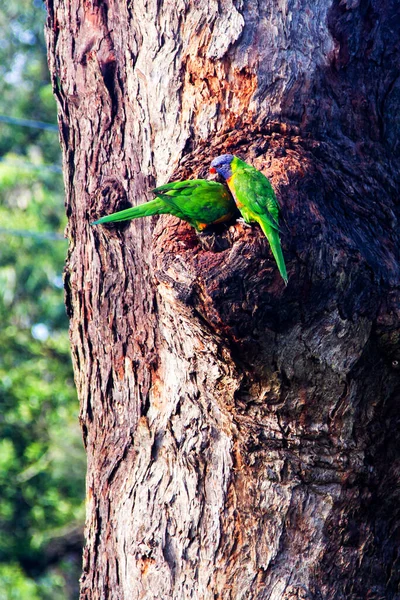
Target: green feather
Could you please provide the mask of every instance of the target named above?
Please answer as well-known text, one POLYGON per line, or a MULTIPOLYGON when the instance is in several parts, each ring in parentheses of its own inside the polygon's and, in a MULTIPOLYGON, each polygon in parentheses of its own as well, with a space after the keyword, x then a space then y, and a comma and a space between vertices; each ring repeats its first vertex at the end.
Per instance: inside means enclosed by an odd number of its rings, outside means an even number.
POLYGON ((123 210, 103 217, 91 223, 91 225, 103 224, 104 223, 125 221, 147 216, 150 216, 167 212, 165 203, 161 199, 157 198, 153 200, 141 205, 123 210))
POLYGON ((288 284, 288 279, 286 267, 283 255, 278 231, 274 228, 270 227, 269 223, 264 222, 263 217, 261 216, 257 219, 256 219, 268 240, 269 243, 280 273, 286 285, 288 284))
POLYGON ((232 219, 236 209, 233 199, 227 188, 222 184, 212 181, 197 179, 199 180, 187 180, 169 183, 158 187, 152 191, 158 198, 144 204, 108 215, 93 222, 92 225, 129 220, 146 216, 162 214, 171 214, 187 222, 199 231, 210 225, 232 219))
POLYGON ((284 258, 282 252, 279 234, 279 207, 275 193, 269 180, 259 171, 250 165, 235 156, 230 165, 232 173, 231 177, 226 180, 237 205, 245 221, 249 223, 254 222, 258 222, 269 242, 274 257, 281 275, 287 285, 288 279, 284 258))

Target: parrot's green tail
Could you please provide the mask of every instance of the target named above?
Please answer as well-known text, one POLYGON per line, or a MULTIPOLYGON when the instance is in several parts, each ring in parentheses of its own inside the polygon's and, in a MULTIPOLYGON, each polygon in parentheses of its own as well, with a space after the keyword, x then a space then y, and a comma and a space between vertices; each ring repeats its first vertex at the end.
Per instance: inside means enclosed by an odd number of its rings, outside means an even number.
POLYGON ((278 231, 274 229, 268 224, 263 223, 260 218, 259 223, 264 233, 268 240, 274 257, 278 267, 280 273, 286 285, 288 284, 288 279, 286 267, 283 255, 278 231))
POLYGON ((91 223, 91 225, 103 224, 104 223, 125 221, 143 217, 161 214, 168 212, 168 208, 165 202, 160 197, 138 206, 126 209, 103 217, 91 223))

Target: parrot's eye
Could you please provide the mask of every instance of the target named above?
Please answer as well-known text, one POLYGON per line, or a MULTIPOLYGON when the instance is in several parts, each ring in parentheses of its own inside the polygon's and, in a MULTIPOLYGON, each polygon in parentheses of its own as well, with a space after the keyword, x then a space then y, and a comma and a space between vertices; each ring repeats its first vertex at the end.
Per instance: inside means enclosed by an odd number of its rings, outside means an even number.
POLYGON ((210 168, 210 173, 213 174, 215 174, 217 172, 215 168, 213 167, 210 168))
POLYGON ((394 368, 398 368, 399 366, 399 361, 396 359, 392 361, 392 367, 394 368))

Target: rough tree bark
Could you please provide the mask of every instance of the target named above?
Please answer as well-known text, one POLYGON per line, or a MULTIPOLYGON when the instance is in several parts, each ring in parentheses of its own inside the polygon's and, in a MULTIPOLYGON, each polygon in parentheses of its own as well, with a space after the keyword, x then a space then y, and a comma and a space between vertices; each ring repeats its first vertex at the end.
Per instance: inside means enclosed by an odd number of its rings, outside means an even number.
POLYGON ((49 62, 58 104, 65 173, 70 245, 65 274, 66 302, 71 321, 71 340, 88 462, 87 540, 81 589, 81 599, 367 599, 399 599, 399 431, 398 424, 400 337, 398 198, 399 170, 399 4, 393 0, 270 0, 266 2, 222 0, 135 1, 47 0, 49 62), (202 236, 172 217, 145 219, 124 226, 89 228, 90 219, 149 199, 149 188, 173 178, 206 176, 211 158, 226 151, 240 154, 271 178, 281 204, 285 224, 282 239, 290 280, 285 290, 261 230, 234 224, 202 236))

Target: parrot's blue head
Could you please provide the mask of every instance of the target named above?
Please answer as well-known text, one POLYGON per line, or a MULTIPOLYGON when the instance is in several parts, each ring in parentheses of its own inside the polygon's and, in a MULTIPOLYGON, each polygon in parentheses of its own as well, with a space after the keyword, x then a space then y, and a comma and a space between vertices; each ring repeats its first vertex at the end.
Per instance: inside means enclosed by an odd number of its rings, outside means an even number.
POLYGON ((225 154, 216 158, 211 162, 210 171, 212 173, 217 173, 221 176, 226 180, 232 176, 232 171, 231 164, 234 157, 232 154, 225 154))

